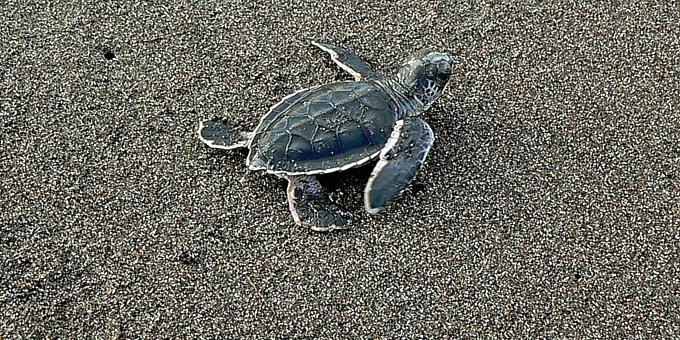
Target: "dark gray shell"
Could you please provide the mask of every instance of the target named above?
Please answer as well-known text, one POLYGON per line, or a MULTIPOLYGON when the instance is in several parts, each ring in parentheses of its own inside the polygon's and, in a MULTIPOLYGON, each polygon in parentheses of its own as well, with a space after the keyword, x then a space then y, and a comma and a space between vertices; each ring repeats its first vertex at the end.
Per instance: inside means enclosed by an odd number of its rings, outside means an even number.
POLYGON ((252 170, 265 169, 270 173, 305 174, 324 173, 337 171, 362 164, 376 157, 388 140, 398 117, 397 105, 375 82, 337 82, 300 91, 286 98, 272 109, 261 121, 250 143, 250 152, 247 160, 252 170))

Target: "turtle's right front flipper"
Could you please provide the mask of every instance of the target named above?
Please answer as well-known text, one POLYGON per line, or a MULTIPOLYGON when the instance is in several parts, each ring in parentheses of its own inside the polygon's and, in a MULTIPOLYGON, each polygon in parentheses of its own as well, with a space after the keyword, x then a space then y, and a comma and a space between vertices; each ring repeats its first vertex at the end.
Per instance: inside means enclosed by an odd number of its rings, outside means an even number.
POLYGON ((232 126, 220 118, 213 118, 215 119, 202 121, 199 124, 198 134, 200 140, 210 147, 214 148, 230 150, 231 149, 247 147, 249 141, 252 136, 252 133, 242 131, 240 128, 232 126))
POLYGON ((307 226, 316 231, 328 231, 338 229, 345 229, 348 222, 341 208, 330 200, 326 192, 314 176, 286 176, 289 182, 287 191, 290 210, 296 223, 299 225, 307 226))
POLYGON ((418 117, 407 117, 402 120, 398 121, 386 145, 380 153, 380 159, 373 171, 366 186, 364 194, 365 208, 368 212, 374 214, 391 202, 403 191, 414 178, 425 160, 434 140, 433 132, 427 123, 418 117))
POLYGON ((378 78, 378 76, 374 70, 364 61, 360 57, 353 53, 342 48, 333 45, 314 42, 311 43, 329 54, 330 54, 332 60, 340 67, 354 76, 356 81, 360 81, 363 79, 371 79, 378 78))

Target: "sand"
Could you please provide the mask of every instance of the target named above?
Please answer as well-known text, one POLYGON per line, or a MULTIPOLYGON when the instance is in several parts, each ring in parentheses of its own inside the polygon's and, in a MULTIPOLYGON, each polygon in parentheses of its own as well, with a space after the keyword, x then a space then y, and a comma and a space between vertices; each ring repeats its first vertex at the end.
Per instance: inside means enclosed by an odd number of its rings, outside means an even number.
POLYGON ((518 2, 344 1, 305 4, 268 1, 207 1, 200 4, 108 3, 42 5, 5 1, 0 16, 0 338, 169 338, 250 337, 395 338, 680 337, 680 35, 680 7, 669 2, 581 5, 535 2, 518 2), (362 191, 371 168, 322 177, 335 199, 350 211, 354 223, 349 231, 319 234, 295 225, 287 208, 284 180, 245 170, 245 153, 211 150, 199 142, 195 132, 199 120, 219 116, 250 129, 278 99, 303 87, 352 78, 310 44, 312 40, 337 44, 357 52, 384 74, 391 74, 408 53, 427 47, 449 52, 457 59, 448 92, 424 116, 437 135, 424 170, 401 199, 376 217, 363 212, 362 191))

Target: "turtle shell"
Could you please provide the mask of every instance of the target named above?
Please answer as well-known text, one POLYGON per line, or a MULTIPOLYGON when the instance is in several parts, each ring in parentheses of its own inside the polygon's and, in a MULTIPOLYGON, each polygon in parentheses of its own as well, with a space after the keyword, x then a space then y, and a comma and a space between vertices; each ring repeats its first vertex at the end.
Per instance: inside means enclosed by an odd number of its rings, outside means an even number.
POLYGON ((296 92, 273 107, 268 114, 263 117, 250 142, 250 152, 248 158, 249 167, 253 170, 266 169, 269 173, 304 174, 326 173, 338 171, 363 164, 375 158, 388 140, 398 117, 398 110, 395 101, 374 82, 337 82, 296 92))

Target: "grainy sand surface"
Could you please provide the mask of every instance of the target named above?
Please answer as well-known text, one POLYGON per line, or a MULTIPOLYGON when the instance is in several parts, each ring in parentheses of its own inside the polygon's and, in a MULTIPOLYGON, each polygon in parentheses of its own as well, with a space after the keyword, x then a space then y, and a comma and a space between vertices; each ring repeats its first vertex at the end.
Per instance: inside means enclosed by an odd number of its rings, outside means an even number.
POLYGON ((601 2, 596 6, 527 1, 478 2, 414 1, 334 1, 305 3, 266 0, 188 3, 114 2, 31 4, 1 1, 0 28, 0 338, 161 338, 226 336, 417 337, 680 337, 680 6, 672 1, 601 2), (424 117, 438 136, 425 168, 403 198, 376 217, 362 211, 362 190, 371 168, 321 178, 337 201, 351 211, 354 223, 350 231, 320 234, 295 226, 288 211, 283 180, 246 171, 243 152, 218 152, 201 145, 195 132, 199 119, 221 116, 250 129, 279 98, 300 88, 350 77, 309 43, 313 40, 337 44, 357 52, 384 74, 391 74, 406 55, 425 46, 450 52, 457 60, 449 90, 424 117))

